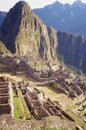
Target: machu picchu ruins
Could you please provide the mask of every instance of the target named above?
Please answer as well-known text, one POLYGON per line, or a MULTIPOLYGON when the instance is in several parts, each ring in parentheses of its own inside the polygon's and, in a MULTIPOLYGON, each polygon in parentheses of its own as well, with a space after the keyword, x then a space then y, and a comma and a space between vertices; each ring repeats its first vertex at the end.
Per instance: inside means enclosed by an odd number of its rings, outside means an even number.
MULTIPOLYGON (((4 12, 5 17, 1 23, 1 16, 4 13, 0 11, 0 130, 86 130, 86 37, 80 36, 62 31, 57 30, 44 24, 40 18, 33 12, 27 2, 23 1, 20 1, 15 4, 13 8, 10 9, 8 13, 4 12)), ((47 13, 52 18, 53 12, 55 17, 59 13, 53 10, 50 14, 46 9, 51 10, 55 5, 55 9, 64 8, 59 12, 60 15, 63 11, 65 14, 65 17, 67 12, 74 17, 74 12, 66 11, 65 13, 65 5, 66 5, 68 8, 69 4, 61 5, 57 0, 54 5, 50 5, 45 7, 45 11, 44 17, 47 13)), ((79 3, 73 5, 75 10, 77 5, 78 8, 82 6, 80 1, 75 1, 79 3)), ((67 17, 67 21, 61 17, 62 27, 65 22, 72 20, 67 17)), ((76 9, 76 14, 79 12, 76 9)), ((81 19, 78 17, 77 21, 81 19)), ((44 18, 46 20, 48 16, 44 18)), ((75 18, 74 20, 74 26, 75 24, 75 18)), ((72 5, 70 5, 72 10, 72 5)), ((60 19, 57 17, 58 21, 60 19)), ((84 9, 85 7, 81 8, 84 9)))

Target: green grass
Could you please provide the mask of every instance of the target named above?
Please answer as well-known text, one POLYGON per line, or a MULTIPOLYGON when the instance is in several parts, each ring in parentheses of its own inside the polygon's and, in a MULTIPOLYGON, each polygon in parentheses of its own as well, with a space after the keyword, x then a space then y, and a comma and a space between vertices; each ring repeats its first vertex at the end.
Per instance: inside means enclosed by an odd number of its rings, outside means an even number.
POLYGON ((69 114, 80 126, 84 126, 85 124, 81 118, 80 119, 79 115, 71 113, 72 112, 67 112, 67 114, 69 114))
POLYGON ((31 118, 31 115, 29 111, 26 103, 20 90, 19 90, 18 94, 21 100, 21 101, 23 108, 24 115, 25 119, 27 119, 31 118))
POLYGON ((73 104, 75 105, 71 105, 66 108, 69 109, 75 109, 80 106, 77 104, 73 104))
POLYGON ((14 108, 14 117, 17 119, 26 119, 26 120, 32 117, 31 116, 31 115, 26 104, 26 103, 20 90, 18 92, 18 98, 15 94, 14 92, 13 96, 14 108))
POLYGON ((35 125, 35 130, 41 130, 39 126, 37 125, 35 125))
POLYGON ((60 129, 55 128, 45 127, 40 130, 68 130, 66 128, 62 129, 64 128, 58 128, 60 129))
POLYGON ((20 98, 14 95, 16 94, 13 94, 13 98, 14 108, 14 117, 17 119, 23 118, 23 114, 20 101, 19 99, 20 98))

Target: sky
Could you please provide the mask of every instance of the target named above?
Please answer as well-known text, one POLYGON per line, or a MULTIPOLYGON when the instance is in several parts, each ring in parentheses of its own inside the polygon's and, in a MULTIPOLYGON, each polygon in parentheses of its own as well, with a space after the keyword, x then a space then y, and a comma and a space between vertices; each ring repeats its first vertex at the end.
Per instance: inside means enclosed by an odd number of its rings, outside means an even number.
MULTIPOLYGON (((27 2, 28 2, 28 3, 33 10, 33 8, 37 8, 44 7, 46 5, 48 5, 55 2, 56 0, 22 0, 27 2)), ((18 1, 21 1, 19 0, 0 0, 0 11, 9 11, 9 9, 13 7, 18 1)), ((58 1, 64 4, 64 3, 68 3, 71 4, 75 1, 77 0, 57 0, 58 1)), ((85 3, 86 3, 86 0, 80 0, 85 3)))

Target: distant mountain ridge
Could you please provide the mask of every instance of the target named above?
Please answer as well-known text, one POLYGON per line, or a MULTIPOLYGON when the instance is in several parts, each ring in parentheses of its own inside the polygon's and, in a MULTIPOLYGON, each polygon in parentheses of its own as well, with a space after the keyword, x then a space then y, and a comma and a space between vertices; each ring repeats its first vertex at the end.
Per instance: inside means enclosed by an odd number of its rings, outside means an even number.
POLYGON ((43 21, 47 26, 51 26, 55 28, 57 30, 69 32, 74 33, 79 35, 83 35, 86 36, 86 13, 85 15, 86 9, 86 4, 81 2, 80 0, 78 1, 79 0, 75 1, 72 5, 68 4, 61 4, 61 3, 56 1, 56 2, 50 5, 43 7, 45 8, 35 9, 33 10, 43 21))

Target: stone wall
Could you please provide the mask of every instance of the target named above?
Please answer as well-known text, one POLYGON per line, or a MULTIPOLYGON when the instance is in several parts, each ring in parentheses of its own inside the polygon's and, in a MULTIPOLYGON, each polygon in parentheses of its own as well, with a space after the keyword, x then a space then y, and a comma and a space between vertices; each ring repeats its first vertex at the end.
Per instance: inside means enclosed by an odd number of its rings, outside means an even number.
POLYGON ((9 85, 5 77, 0 77, 0 114, 10 114, 11 109, 10 105, 10 101, 9 90, 9 85))

